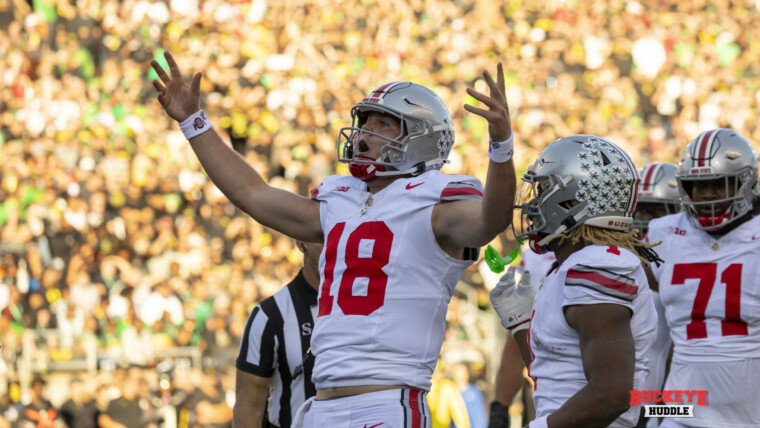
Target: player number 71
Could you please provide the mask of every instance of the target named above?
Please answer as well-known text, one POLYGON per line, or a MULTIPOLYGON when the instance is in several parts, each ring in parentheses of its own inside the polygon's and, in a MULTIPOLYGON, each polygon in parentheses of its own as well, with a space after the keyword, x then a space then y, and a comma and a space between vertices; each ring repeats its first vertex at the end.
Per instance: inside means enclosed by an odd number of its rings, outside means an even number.
MULTIPOLYGON (((716 281, 717 273, 717 263, 687 263, 689 264, 674 264, 672 285, 683 285, 687 279, 700 279, 691 314, 692 321, 686 326, 687 340, 707 338, 707 332, 705 317, 706 308, 716 281)), ((721 322, 722 336, 741 335, 748 335, 747 323, 742 320, 740 311, 741 295, 741 282, 742 264, 731 264, 721 273, 720 282, 726 284, 725 309, 725 316, 721 322)))

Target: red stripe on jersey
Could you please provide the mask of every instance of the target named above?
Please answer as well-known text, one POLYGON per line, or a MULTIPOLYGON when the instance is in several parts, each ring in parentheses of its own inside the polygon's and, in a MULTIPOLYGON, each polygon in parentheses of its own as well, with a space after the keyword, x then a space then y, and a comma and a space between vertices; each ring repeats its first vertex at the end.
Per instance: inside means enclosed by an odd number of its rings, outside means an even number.
POLYGON ((638 286, 633 286, 625 283, 594 272, 582 272, 571 268, 567 272, 567 278, 581 279, 589 281, 613 290, 631 295, 636 295, 638 290, 638 286))
POLYGON ((443 189, 440 198, 446 198, 458 196, 472 195, 477 196, 483 198, 483 193, 476 188, 470 187, 456 187, 450 188, 448 187, 443 189))
POLYGON ((654 185, 653 180, 656 176, 655 172, 658 168, 660 164, 658 163, 654 163, 649 166, 645 172, 643 181, 642 186, 642 191, 650 191, 654 185))
POLYGON ((412 427, 415 428, 421 427, 421 416, 419 408, 420 407, 419 398, 419 390, 415 389, 411 389, 409 397, 409 405, 411 410, 412 422, 412 427))
POLYGON ((707 150, 711 135, 716 131, 712 130, 704 133, 704 135, 699 143, 698 154, 698 166, 705 166, 704 159, 706 158, 707 150))

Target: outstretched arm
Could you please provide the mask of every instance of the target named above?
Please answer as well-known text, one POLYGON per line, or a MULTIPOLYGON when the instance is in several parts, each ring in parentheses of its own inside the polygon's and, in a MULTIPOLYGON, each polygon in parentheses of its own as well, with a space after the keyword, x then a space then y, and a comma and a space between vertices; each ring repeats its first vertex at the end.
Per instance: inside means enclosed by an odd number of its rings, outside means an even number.
MULTIPOLYGON (((269 186, 258 173, 249 165, 211 129, 190 139, 190 143, 204 169, 214 183, 232 203, 263 225, 299 240, 310 242, 323 242, 319 211, 319 203, 308 198, 269 186)), ((154 80, 153 84, 158 93, 158 100, 169 116, 180 123, 200 110, 200 85, 202 73, 196 73, 190 86, 185 82, 176 63, 171 55, 166 51, 165 56, 170 68, 170 76, 155 60, 150 63, 162 81, 154 80)))
MULTIPOLYGON (((515 172, 511 154, 507 157, 494 156, 489 164, 484 195, 481 201, 469 200, 442 203, 436 206, 433 213, 433 225, 436 236, 443 247, 453 248, 480 247, 491 241, 511 224, 513 204, 516 186, 515 172)), ((497 143, 509 140, 510 150, 512 136, 510 116, 505 93, 505 85, 502 65, 499 63, 496 82, 486 70, 482 74, 489 87, 490 95, 482 94, 471 88, 467 89, 468 94, 487 106, 488 110, 468 105, 463 106, 467 111, 482 117, 488 121, 489 134, 491 141, 497 143)))

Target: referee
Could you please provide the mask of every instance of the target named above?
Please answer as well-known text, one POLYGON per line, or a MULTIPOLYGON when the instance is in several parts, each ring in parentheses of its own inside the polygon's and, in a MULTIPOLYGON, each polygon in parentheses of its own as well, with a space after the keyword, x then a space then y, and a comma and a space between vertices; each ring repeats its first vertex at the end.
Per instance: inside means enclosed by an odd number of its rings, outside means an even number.
POLYGON ((311 335, 317 311, 317 291, 320 279, 318 263, 323 244, 306 243, 296 240, 297 246, 304 254, 304 267, 292 281, 272 296, 262 301, 252 312, 247 321, 237 360, 236 399, 234 411, 234 427, 289 427, 296 412, 303 402, 317 393, 311 380, 314 358, 309 351, 311 335))

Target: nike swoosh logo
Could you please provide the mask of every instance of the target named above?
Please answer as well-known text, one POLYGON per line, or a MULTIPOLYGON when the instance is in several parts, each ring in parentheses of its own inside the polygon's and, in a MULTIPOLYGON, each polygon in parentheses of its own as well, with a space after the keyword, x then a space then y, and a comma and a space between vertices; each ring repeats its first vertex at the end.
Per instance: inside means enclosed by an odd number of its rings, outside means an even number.
POLYGON ((383 424, 382 422, 377 424, 376 424, 368 427, 365 423, 364 428, 374 428, 379 426, 383 424))
MULTIPOLYGON (((414 185, 411 185, 411 183, 409 183, 406 185, 406 189, 409 190, 416 187, 422 185, 420 184, 424 184, 424 182, 419 183, 414 185)), ((369 428, 374 428, 372 427, 366 427, 369 428)))

